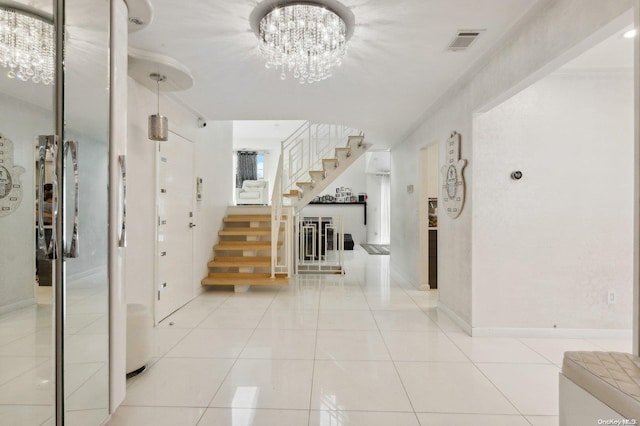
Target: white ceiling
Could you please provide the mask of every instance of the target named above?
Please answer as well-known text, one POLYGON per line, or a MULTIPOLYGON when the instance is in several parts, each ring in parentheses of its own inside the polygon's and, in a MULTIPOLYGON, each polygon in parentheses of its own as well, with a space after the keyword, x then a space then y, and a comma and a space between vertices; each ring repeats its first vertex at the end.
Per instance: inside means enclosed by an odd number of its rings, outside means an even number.
MULTIPOLYGON (((558 71, 595 70, 611 69, 616 70, 633 69, 634 59, 634 40, 625 38, 622 35, 633 26, 629 26, 603 41, 561 67, 558 71)), ((304 123, 303 121, 243 121, 234 121, 234 149, 261 149, 268 150, 280 148, 280 141, 285 139, 304 123)), ((390 157, 388 152, 382 151, 373 152, 367 159, 367 173, 377 173, 390 170, 390 157)))
MULTIPOLYGON (((300 120, 350 125, 365 130, 368 140, 381 148, 396 143, 430 105, 467 69, 498 40, 516 20, 532 6, 535 0, 342 0, 355 14, 356 25, 349 52, 342 67, 328 81, 302 86, 294 81, 281 81, 277 71, 264 69, 249 22, 249 17, 257 2, 253 0, 195 0, 188 2, 153 0, 154 18, 150 26, 130 37, 131 45, 171 56, 192 70, 196 81, 194 87, 178 94, 184 102, 210 120, 220 119, 243 120, 235 125, 236 148, 272 149, 301 124, 300 120), (446 52, 446 48, 456 29, 487 29, 475 44, 465 53, 446 52)), ((68 14, 69 38, 67 65, 68 77, 67 96, 78 109, 67 111, 67 124, 80 132, 106 134, 106 121, 108 76, 106 70, 106 21, 108 1, 79 0, 68 14), (98 5, 106 13, 94 14, 98 5), (104 113, 94 114, 100 108, 104 113)), ((631 68, 633 59, 633 41, 615 35, 568 64, 563 68, 631 68)), ((50 110, 52 102, 52 87, 6 79, 6 71, 0 70, 0 92, 50 110)), ((51 0, 20 0, 19 2, 50 12, 51 0)))
POLYGON ((131 46, 172 56, 190 69, 195 79, 195 87, 177 95, 188 105, 210 120, 310 120, 316 122, 348 125, 365 131, 368 141, 381 146, 388 146, 398 142, 424 111, 478 59, 492 47, 500 38, 537 0, 342 0, 343 4, 352 10, 356 24, 347 55, 342 65, 329 80, 309 85, 301 85, 295 80, 280 81, 278 71, 265 69, 257 47, 257 38, 251 30, 249 18, 258 1, 252 0, 196 0, 185 2, 170 0, 153 0, 154 20, 146 29, 130 35, 131 46), (455 53, 445 50, 458 29, 486 29, 468 51, 455 53))

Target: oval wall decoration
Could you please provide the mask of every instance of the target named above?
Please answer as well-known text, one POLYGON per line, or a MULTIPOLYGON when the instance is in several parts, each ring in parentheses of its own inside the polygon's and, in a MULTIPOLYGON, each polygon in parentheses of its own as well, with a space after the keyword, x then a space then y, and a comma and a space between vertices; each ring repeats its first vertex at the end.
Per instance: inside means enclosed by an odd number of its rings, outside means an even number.
POLYGON ((465 195, 465 185, 463 171, 467 163, 467 161, 460 158, 460 135, 454 131, 446 142, 446 164, 441 168, 442 178, 442 199, 445 210, 450 217, 454 219, 458 217, 464 205, 465 195))
POLYGON ((26 170, 20 166, 14 166, 13 142, 0 134, 0 217, 8 216, 16 210, 22 201, 23 195, 23 190, 20 177, 26 170))

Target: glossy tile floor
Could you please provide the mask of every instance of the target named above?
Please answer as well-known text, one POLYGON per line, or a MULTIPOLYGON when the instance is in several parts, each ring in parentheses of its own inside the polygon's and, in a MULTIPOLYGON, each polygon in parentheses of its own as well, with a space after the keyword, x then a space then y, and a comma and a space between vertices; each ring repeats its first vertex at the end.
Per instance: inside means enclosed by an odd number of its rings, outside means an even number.
POLYGON ((389 277, 389 256, 370 256, 358 247, 350 253, 345 276, 300 276, 286 288, 258 288, 246 293, 208 291, 163 321, 156 329, 156 356, 146 372, 128 382, 127 397, 108 425, 189 426, 309 425, 316 426, 403 426, 436 425, 515 426, 524 425, 549 426, 558 424, 558 372, 564 350, 630 350, 631 342, 624 340, 470 338, 437 309, 437 291, 420 292, 389 277))
MULTIPOLYGON (((54 415, 55 391, 52 298, 51 287, 41 287, 35 286, 37 303, 30 306, 0 315, 0 425, 17 426, 55 425, 54 415)), ((65 373, 66 415, 67 425, 74 426, 99 425, 108 415, 108 296, 106 280, 91 276, 70 284, 67 293, 67 320, 65 325, 66 345, 65 373)))

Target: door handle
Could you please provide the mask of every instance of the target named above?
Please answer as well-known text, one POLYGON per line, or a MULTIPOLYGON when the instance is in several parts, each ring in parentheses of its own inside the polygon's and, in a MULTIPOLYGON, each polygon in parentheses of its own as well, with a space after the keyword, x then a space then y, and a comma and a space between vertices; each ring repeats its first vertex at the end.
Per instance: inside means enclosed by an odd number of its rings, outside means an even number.
POLYGON ((192 223, 191 224, 190 222, 189 227, 192 228, 196 227, 196 224, 192 223))
POLYGON ((119 229, 119 241, 118 243, 119 247, 126 247, 127 243, 126 215, 127 212, 126 207, 127 195, 126 172, 126 159, 125 155, 119 155, 118 159, 121 175, 121 218, 122 223, 119 229))
POLYGON ((74 195, 74 215, 72 237, 69 245, 69 249, 65 251, 65 256, 69 258, 77 258, 79 255, 78 239, 79 203, 79 184, 78 161, 78 141, 65 141, 63 157, 66 160, 68 152, 70 153, 72 162, 74 183, 73 181, 75 194, 74 195))
MULTIPOLYGON (((55 156, 56 137, 53 135, 40 135, 38 139, 38 225, 37 235, 38 239, 38 248, 45 256, 49 256, 54 251, 55 237, 55 232, 52 232, 52 236, 48 245, 47 245, 44 227, 44 191, 45 169, 46 154, 48 150, 55 156)), ((54 210, 52 203, 52 209, 51 213, 52 217, 51 224, 55 224, 54 216, 57 212, 57 206, 54 210)))

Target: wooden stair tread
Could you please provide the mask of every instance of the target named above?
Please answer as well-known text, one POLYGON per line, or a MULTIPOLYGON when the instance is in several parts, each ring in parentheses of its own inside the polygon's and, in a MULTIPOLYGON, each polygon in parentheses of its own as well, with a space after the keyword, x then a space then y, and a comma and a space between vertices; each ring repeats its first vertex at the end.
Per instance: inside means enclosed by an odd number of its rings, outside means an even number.
POLYGON ((335 156, 336 158, 345 160, 351 156, 351 148, 349 147, 336 147, 335 150, 335 156))
POLYGON ((333 168, 338 168, 339 164, 339 162, 337 158, 326 158, 322 160, 323 169, 324 168, 328 167, 333 168))
POLYGON ((306 181, 302 182, 296 182, 296 184, 297 186, 302 188, 303 187, 311 187, 313 186, 313 182, 309 181, 306 181))
POLYGON ((353 135, 348 137, 348 142, 349 146, 352 142, 352 141, 356 141, 358 147, 361 147, 363 144, 364 140, 364 136, 355 136, 353 135))
MULTIPOLYGON (((221 241, 213 247, 214 251, 260 251, 271 250, 271 242, 269 241, 259 242, 261 241, 221 241)), ((282 242, 278 242, 278 247, 282 246, 282 242)))
POLYGON ((271 227, 251 228, 247 228, 241 227, 243 228, 237 227, 239 228, 225 228, 218 233, 219 236, 240 236, 271 235, 271 227))
POLYGON ((201 281, 202 285, 277 285, 288 285, 289 279, 281 275, 280 276, 276 275, 276 278, 271 278, 271 273, 211 273, 201 281))
POLYGON ((220 257, 218 256, 214 258, 214 260, 209 262, 208 265, 209 268, 221 267, 271 267, 271 258, 269 257, 258 256, 236 257, 220 257))
POLYGON ((231 222, 271 222, 271 215, 229 215, 224 218, 223 221, 228 223, 231 222))

